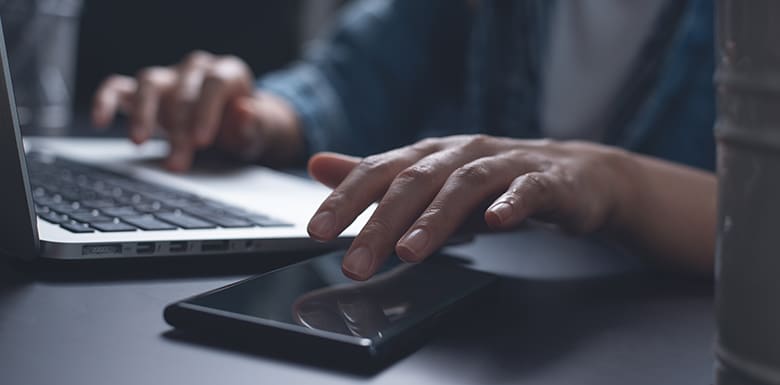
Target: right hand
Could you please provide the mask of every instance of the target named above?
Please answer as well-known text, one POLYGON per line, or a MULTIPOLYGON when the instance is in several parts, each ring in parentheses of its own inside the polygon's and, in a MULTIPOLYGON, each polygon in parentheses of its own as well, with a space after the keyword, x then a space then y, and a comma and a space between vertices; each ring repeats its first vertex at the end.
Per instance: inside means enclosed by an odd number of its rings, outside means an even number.
POLYGON ((172 171, 186 171, 191 165, 195 151, 214 145, 247 161, 262 161, 280 164, 290 163, 302 154, 303 142, 294 110, 283 100, 273 95, 254 90, 254 76, 248 65, 240 59, 232 56, 217 56, 203 52, 193 52, 177 65, 166 67, 152 67, 141 70, 135 77, 112 75, 105 80, 95 93, 92 115, 93 123, 98 127, 108 127, 119 111, 129 116, 129 138, 139 144, 149 139, 157 127, 165 128, 170 145, 170 152, 165 166, 172 171))

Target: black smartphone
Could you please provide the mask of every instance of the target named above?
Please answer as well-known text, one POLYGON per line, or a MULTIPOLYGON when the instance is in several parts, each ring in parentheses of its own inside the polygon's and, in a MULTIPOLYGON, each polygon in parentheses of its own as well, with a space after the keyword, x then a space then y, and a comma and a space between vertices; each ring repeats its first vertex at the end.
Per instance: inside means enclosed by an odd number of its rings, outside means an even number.
POLYGON ((196 334, 213 340, 226 338, 256 344, 265 351, 282 353, 286 356, 300 354, 304 359, 337 360, 344 362, 379 362, 402 355, 418 347, 441 318, 458 310, 468 310, 497 280, 496 276, 468 269, 455 259, 438 255, 420 264, 389 263, 373 278, 365 282, 355 282, 345 277, 340 270, 342 253, 332 253, 235 283, 167 306, 164 315, 166 322, 188 334, 196 334))

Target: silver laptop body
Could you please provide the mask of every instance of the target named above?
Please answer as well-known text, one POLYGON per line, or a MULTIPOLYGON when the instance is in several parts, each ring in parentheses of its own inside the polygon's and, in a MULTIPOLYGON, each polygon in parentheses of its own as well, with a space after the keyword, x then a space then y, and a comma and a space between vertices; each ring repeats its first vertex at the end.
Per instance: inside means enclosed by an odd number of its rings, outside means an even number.
POLYGON ((0 252, 25 260, 42 259, 68 260, 171 256, 216 255, 280 251, 328 249, 344 245, 356 235, 370 213, 365 213, 333 243, 325 244, 311 240, 306 233, 306 223, 330 190, 312 181, 260 167, 247 165, 224 169, 195 170, 187 175, 174 175, 161 170, 158 160, 168 151, 163 141, 153 141, 142 146, 136 146, 123 139, 83 138, 21 138, 4 40, 0 34, 0 59, 3 73, 0 79, 0 179, 4 185, 0 190, 0 208, 3 217, 0 232, 0 252), (61 181, 81 183, 93 190, 98 187, 97 193, 88 191, 89 199, 72 196, 76 190, 61 181), (82 165, 88 169, 97 168, 98 175, 109 175, 108 183, 98 183, 80 174, 82 165), (53 171, 48 167, 77 164, 76 171, 53 171), (102 200, 113 201, 119 208, 110 210, 98 204, 102 200), (197 201, 199 209, 177 204, 187 200, 197 201), (93 215, 102 221, 91 225, 85 216, 93 215), (149 195, 140 191, 155 191, 156 186, 162 188, 162 192, 149 195), (182 192, 185 198, 174 196, 170 191, 182 192), (94 226, 111 230, 103 232, 94 226))

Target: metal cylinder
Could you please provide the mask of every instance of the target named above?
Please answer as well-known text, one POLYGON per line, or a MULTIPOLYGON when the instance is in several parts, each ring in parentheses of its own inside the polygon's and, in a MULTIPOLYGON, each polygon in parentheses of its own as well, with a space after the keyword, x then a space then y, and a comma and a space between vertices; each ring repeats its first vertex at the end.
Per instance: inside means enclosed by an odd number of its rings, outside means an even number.
POLYGON ((716 75, 718 94, 718 117, 715 130, 718 141, 719 215, 716 273, 717 277, 717 311, 718 333, 716 346, 717 366, 717 385, 759 385, 780 384, 780 0, 718 0, 718 67, 716 75))

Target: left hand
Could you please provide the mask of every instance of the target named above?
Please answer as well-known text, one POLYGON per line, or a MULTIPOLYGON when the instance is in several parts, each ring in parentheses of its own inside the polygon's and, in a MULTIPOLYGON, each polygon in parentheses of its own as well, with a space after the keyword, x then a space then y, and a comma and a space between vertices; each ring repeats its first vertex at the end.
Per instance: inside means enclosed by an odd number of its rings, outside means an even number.
POLYGON ((491 199, 492 203, 484 213, 484 220, 492 229, 506 229, 515 227, 531 216, 553 222, 574 233, 586 233, 617 225, 632 191, 631 156, 624 151, 601 145, 582 142, 559 142, 547 140, 522 140, 475 135, 428 139, 409 146, 361 159, 330 153, 317 154, 309 161, 309 170, 313 177, 335 189, 322 204, 309 223, 308 230, 313 238, 323 241, 333 240, 364 210, 374 201, 379 201, 377 209, 353 242, 344 258, 342 268, 346 275, 357 280, 368 280, 394 250, 406 262, 420 262, 440 247, 475 210, 491 199))

